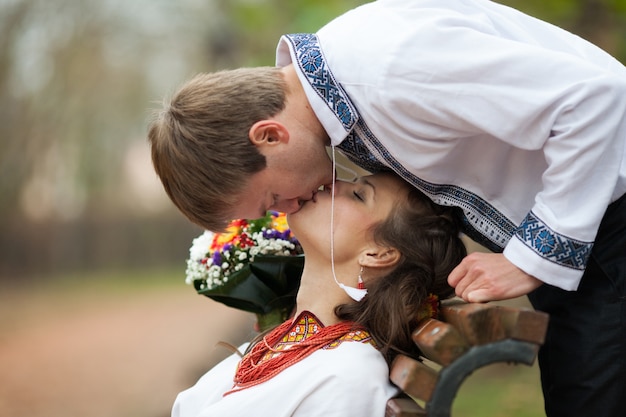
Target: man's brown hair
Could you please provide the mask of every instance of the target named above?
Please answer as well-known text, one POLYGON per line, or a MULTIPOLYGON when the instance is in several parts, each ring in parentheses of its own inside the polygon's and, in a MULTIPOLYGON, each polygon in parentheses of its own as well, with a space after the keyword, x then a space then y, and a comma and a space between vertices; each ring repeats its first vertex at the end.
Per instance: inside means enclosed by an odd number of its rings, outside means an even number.
POLYGON ((249 140, 249 130, 255 122, 273 117, 285 108, 286 85, 280 69, 272 67, 258 67, 199 74, 182 86, 155 116, 149 127, 148 139, 151 145, 153 166, 171 200, 189 220, 209 230, 220 231, 225 228, 235 207, 237 197, 251 176, 265 168, 266 164, 265 158, 249 140))

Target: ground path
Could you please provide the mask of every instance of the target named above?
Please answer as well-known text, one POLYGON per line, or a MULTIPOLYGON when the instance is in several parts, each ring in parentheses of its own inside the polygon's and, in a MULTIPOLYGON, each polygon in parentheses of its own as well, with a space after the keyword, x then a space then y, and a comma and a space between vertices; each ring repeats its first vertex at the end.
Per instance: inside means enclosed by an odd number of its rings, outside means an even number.
POLYGON ((253 322, 251 315, 228 308, 196 294, 183 284, 179 287, 127 293, 87 294, 78 292, 52 296, 39 292, 0 288, 0 417, 167 417, 176 394, 194 382, 201 373, 229 353, 215 344, 221 340, 237 343, 250 335, 253 322))

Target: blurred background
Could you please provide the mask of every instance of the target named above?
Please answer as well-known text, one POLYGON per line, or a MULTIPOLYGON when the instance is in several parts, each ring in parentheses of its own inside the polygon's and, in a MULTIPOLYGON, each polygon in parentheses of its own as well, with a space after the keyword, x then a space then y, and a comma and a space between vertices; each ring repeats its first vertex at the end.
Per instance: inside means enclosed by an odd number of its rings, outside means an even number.
MULTIPOLYGON (((192 239, 202 231, 178 214, 166 197, 152 169, 145 134, 151 112, 177 86, 197 72, 244 66, 273 65, 276 42, 282 33, 313 32, 335 16, 366 1, 343 0, 0 0, 0 415, 8 417, 72 416, 166 417, 176 394, 229 352, 215 346, 221 340, 236 344, 252 335, 253 318, 200 297, 184 283, 185 262, 192 239)), ((625 62, 626 56, 626 0, 505 0, 501 1, 563 27, 595 43, 625 62)), ((458 402, 464 415, 542 416, 542 406, 536 368, 487 370, 470 389, 458 402), (500 399, 491 410, 480 409, 470 400, 484 395, 500 399)))

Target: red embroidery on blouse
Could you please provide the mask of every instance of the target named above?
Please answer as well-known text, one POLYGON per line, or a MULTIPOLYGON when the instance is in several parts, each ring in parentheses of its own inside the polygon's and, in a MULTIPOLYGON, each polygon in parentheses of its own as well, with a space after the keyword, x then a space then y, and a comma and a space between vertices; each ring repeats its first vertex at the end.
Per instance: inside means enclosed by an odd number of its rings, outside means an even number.
POLYGON ((268 334, 245 355, 240 362, 234 378, 234 387, 223 396, 256 385, 257 385, 270 379, 288 367, 300 361, 319 349, 332 349, 344 342, 360 342, 375 345, 373 340, 367 331, 350 322, 343 322, 325 327, 311 312, 302 312, 295 321, 289 320, 279 326, 268 334))

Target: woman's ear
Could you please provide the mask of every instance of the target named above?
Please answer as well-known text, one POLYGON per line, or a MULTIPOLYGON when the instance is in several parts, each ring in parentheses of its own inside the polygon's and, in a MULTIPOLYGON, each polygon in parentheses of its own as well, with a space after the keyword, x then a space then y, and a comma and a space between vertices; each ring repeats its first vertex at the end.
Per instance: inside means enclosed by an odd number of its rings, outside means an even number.
POLYGON ((397 249, 390 247, 375 246, 362 251, 359 257, 359 262, 361 266, 373 268, 387 268, 393 266, 401 260, 401 254, 397 249))
POLYGON ((265 119, 257 122, 252 125, 249 131, 249 140, 256 146, 271 146, 283 143, 287 143, 289 140, 289 133, 286 127, 281 123, 272 119, 265 119))

